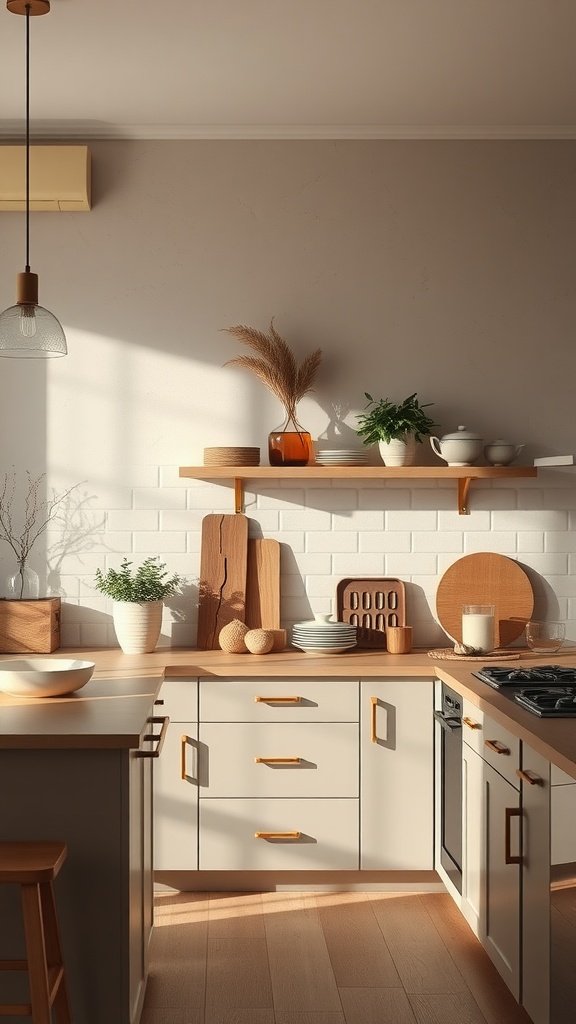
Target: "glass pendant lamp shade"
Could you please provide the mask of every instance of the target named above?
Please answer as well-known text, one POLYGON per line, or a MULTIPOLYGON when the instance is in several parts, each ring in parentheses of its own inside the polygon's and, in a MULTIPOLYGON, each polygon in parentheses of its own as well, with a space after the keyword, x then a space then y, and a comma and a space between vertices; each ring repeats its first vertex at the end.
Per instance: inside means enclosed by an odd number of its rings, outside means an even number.
POLYGON ((26 259, 25 272, 17 274, 17 292, 16 305, 10 307, 0 314, 0 356, 22 357, 26 358, 60 356, 67 355, 67 344, 62 326, 53 314, 38 304, 38 276, 30 272, 29 259, 30 181, 30 127, 29 104, 30 67, 29 54, 29 17, 49 13, 51 0, 7 0, 7 9, 13 13, 26 16, 26 51, 25 74, 26 83, 25 196, 25 227, 26 259))
POLYGON ((18 292, 17 303, 0 314, 0 356, 8 356, 24 358, 62 356, 67 354, 66 339, 61 325, 55 316, 46 309, 39 305, 37 300, 38 284, 38 276, 27 271, 17 275, 18 292))

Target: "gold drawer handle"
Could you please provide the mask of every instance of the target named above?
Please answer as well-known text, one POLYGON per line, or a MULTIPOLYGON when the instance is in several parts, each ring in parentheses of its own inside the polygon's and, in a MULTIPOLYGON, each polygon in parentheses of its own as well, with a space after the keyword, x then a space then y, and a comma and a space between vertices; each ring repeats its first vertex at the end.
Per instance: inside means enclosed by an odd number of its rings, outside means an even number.
POLYGON ((522 780, 526 782, 530 785, 535 785, 539 786, 543 785, 543 779, 538 775, 534 772, 517 769, 516 772, 517 776, 522 780))
POLYGON ((301 696, 254 696, 254 702, 281 703, 300 703, 302 700, 301 696))
POLYGON ((187 735, 181 735, 181 778, 184 782, 186 779, 186 755, 187 735))
POLYGON ((274 839, 286 839, 299 840, 301 837, 301 831, 273 832, 268 832, 258 831, 254 833, 254 838, 267 840, 274 839))
POLYGON ((373 696, 370 698, 371 702, 371 742, 376 744, 377 740, 377 729, 376 724, 377 706, 378 698, 373 696))
POLYGON ((511 752, 509 748, 504 745, 501 741, 485 740, 484 742, 487 747, 491 750, 497 754, 502 755, 510 755, 511 752))
POLYGON ((291 764, 300 763, 301 759, 300 757, 254 757, 254 763, 273 764, 291 764))
POLYGON ((467 727, 471 729, 481 729, 481 724, 477 722, 469 717, 464 717, 462 720, 467 727))

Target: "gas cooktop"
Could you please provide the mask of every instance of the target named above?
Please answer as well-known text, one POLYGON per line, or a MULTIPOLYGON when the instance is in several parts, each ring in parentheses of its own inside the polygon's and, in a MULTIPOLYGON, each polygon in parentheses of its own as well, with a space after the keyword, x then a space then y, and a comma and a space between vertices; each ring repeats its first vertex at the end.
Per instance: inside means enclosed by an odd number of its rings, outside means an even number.
POLYGON ((543 687, 551 685, 576 685, 576 668, 556 665, 535 666, 530 668, 491 665, 484 667, 477 672, 471 673, 476 677, 487 683, 494 688, 498 689, 511 686, 522 686, 526 684, 533 684, 543 687))
POLYGON ((576 717, 576 668, 554 665, 537 666, 530 668, 511 668, 507 666, 489 665, 472 674, 492 687, 499 690, 532 713, 544 717, 576 717))

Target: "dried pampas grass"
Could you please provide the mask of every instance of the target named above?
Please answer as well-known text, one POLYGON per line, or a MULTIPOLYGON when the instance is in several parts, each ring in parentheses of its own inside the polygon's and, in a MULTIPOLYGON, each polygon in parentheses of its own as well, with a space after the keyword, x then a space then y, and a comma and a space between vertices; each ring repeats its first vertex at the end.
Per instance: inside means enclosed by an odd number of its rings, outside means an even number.
POLYGON ((257 356, 243 355, 227 361, 224 365, 237 365, 249 370, 277 397, 284 407, 288 417, 295 420, 296 407, 301 398, 312 390, 322 355, 322 350, 318 348, 307 356, 299 366, 293 353, 285 341, 275 330, 272 319, 268 335, 253 328, 242 325, 222 329, 256 352, 257 356))

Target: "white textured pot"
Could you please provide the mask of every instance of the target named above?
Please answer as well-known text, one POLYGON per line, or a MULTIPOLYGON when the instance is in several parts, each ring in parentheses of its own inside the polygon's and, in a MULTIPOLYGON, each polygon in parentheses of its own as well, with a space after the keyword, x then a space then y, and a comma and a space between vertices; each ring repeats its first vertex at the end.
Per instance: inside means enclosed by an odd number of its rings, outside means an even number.
POLYGON ((406 434, 403 439, 393 439, 389 442, 380 441, 378 445, 380 454, 385 466, 409 466, 414 463, 416 452, 416 440, 414 434, 406 434))
POLYGON ((150 653, 154 651, 160 635, 162 618, 163 600, 140 602, 113 601, 113 618, 114 626, 119 645, 124 653, 131 654, 150 653))

